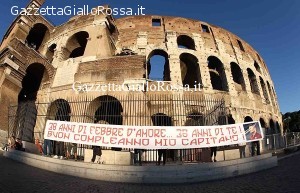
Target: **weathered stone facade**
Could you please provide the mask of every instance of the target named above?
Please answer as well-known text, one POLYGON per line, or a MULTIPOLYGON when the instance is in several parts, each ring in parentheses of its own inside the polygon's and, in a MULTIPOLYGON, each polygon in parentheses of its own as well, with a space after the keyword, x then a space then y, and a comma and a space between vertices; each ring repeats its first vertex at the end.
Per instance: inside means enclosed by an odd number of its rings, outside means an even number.
MULTIPOLYGON (((201 92, 214 95, 223 95, 226 101, 227 113, 231 115, 235 122, 242 122, 251 120, 260 120, 264 128, 271 128, 270 134, 281 131, 282 121, 274 85, 266 65, 261 57, 249 44, 230 32, 217 26, 200 21, 178 17, 154 16, 135 16, 117 19, 104 15, 96 15, 76 16, 60 26, 55 26, 41 16, 19 16, 13 22, 4 37, 0 49, 0 106, 0 129, 7 130, 8 110, 9 104, 19 104, 27 100, 43 102, 48 102, 53 99, 64 99, 79 95, 88 95, 95 98, 110 93, 75 93, 71 85, 76 81, 84 83, 116 83, 121 84, 125 82, 133 83, 148 80, 151 69, 150 58, 156 54, 165 57, 165 64, 163 81, 179 85, 192 85, 192 82, 201 83, 201 92)), ((28 6, 41 6, 44 1, 32 0, 28 6)), ((42 124, 38 129, 36 125, 35 130, 42 130, 42 124)), ((125 92, 117 94, 128 94, 125 92)))

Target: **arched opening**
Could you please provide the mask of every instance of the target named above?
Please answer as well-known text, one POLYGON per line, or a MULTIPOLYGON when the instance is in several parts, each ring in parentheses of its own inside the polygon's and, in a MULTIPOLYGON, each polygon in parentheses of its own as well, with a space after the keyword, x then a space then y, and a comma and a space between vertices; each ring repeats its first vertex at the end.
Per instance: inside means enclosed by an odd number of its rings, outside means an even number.
POLYGON ((198 59, 194 56, 190 54, 186 53, 184 53, 180 55, 180 64, 181 70, 182 82, 184 87, 195 88, 200 88, 204 87, 202 85, 200 70, 198 62, 198 59))
MULTIPOLYGON (((88 108, 86 113, 88 118, 87 122, 116 125, 122 125, 123 123, 123 118, 122 114, 123 112, 123 108, 119 100, 116 98, 112 96, 108 95, 106 95, 98 97, 91 102, 88 108)), ((110 149, 117 151, 121 151, 122 148, 117 148, 113 147, 110 149)))
POLYGON ((223 63, 216 57, 212 56, 209 56, 207 60, 208 64, 209 71, 210 75, 211 83, 214 90, 217 90, 228 91, 228 86, 226 77, 223 63))
POLYGON ((235 124, 235 120, 231 114, 229 115, 228 115, 227 119, 228 117, 228 124, 235 124))
POLYGON ((268 134, 275 134, 276 133, 275 129, 275 125, 273 119, 270 119, 269 122, 269 126, 270 130, 268 134))
POLYGON ((32 64, 27 68, 26 73, 22 81, 22 88, 19 94, 18 98, 18 102, 31 101, 35 101, 37 96, 37 93, 41 85, 41 83, 47 81, 49 78, 47 72, 42 64, 37 63, 33 63, 35 64, 32 64))
POLYGON ((280 133, 281 130, 280 125, 277 120, 276 123, 276 133, 280 133))
POLYGON ((70 121, 71 108, 70 107, 69 102, 64 99, 57 99, 51 103, 49 108, 48 111, 47 115, 47 119, 52 120, 66 121, 70 121))
POLYGON ((104 122, 103 121, 113 125, 122 125, 123 123, 123 118, 122 116, 123 108, 119 100, 114 97, 107 95, 103 96, 101 96, 95 99, 94 102, 95 100, 98 104, 96 111, 94 113, 94 122, 96 123, 100 121, 104 122))
POLYGON ((76 58, 84 55, 85 50, 89 36, 89 34, 88 33, 84 31, 80 31, 73 35, 69 38, 66 45, 66 49, 64 51, 65 59, 72 58, 76 58))
POLYGON ((158 80, 169 81, 171 80, 170 76, 170 72, 168 55, 165 51, 157 49, 158 50, 154 50, 149 54, 148 58, 147 67, 148 79, 154 80, 158 80))
POLYGON ((233 62, 230 63, 231 69, 232 77, 235 84, 235 87, 237 91, 244 91, 246 90, 245 83, 242 71, 238 64, 237 64, 233 62))
MULTIPOLYGON (((57 99, 51 103, 48 109, 47 115, 47 119, 49 120, 66 121, 70 121, 71 117, 71 109, 68 101, 64 99, 57 99)), ((64 143, 61 143, 57 141, 54 141, 53 148, 53 152, 57 152, 55 154, 59 152, 57 151, 63 151, 59 153, 62 154, 63 152, 64 143)))
POLYGON ((263 118, 260 118, 259 120, 262 128, 266 128, 266 123, 263 118))
POLYGON ((35 102, 36 100, 38 91, 42 82, 47 81, 49 78, 44 66, 38 63, 31 64, 26 70, 26 73, 22 81, 22 88, 18 96, 18 107, 17 111, 18 121, 17 125, 16 136, 24 141, 33 142, 34 140, 34 128, 36 123, 37 109, 35 102))
POLYGON ((259 90, 256 77, 252 70, 249 68, 247 68, 248 78, 250 83, 251 91, 252 93, 260 95, 259 94, 259 90))
POLYGON ((271 89, 271 87, 268 81, 267 80, 267 85, 268 89, 271 99, 272 104, 274 105, 275 101, 274 103, 274 98, 273 93, 271 89))
POLYGON ((218 116, 218 125, 226 125, 227 123, 227 118, 226 114, 222 113, 222 114, 218 116))
POLYGON ((31 29, 25 41, 26 44, 30 47, 36 50, 40 50, 39 49, 43 42, 44 42, 50 37, 50 33, 48 29, 44 24, 38 23, 31 28, 31 29))
POLYGON ((49 47, 48 48, 46 54, 47 59, 51 62, 53 61, 54 53, 56 49, 57 45, 55 44, 53 44, 49 47))
POLYGON ((247 115, 244 119, 244 123, 247 122, 252 122, 253 121, 252 117, 248 116, 247 115))
POLYGON ((187 117, 187 119, 185 123, 185 126, 204 126, 204 115, 198 112, 192 112, 194 113, 190 113, 187 117))
POLYGON ((195 50, 195 44, 194 40, 190 37, 186 35, 181 35, 177 37, 177 43, 179 48, 181 48, 195 50))
POLYGON ((276 94, 274 88, 275 87, 271 87, 273 96, 274 98, 274 106, 276 107, 277 106, 276 101, 277 103, 276 98, 276 94))
POLYGON ((264 97, 265 98, 267 103, 269 103, 269 99, 268 94, 267 92, 265 83, 263 79, 262 78, 261 76, 260 78, 260 82, 264 97))
POLYGON ((262 129, 265 133, 266 134, 269 132, 267 127, 266 124, 266 123, 263 118, 260 118, 259 121, 262 128, 262 129))
POLYGON ((257 71, 257 72, 261 73, 261 69, 259 65, 255 60, 254 62, 254 66, 257 71))

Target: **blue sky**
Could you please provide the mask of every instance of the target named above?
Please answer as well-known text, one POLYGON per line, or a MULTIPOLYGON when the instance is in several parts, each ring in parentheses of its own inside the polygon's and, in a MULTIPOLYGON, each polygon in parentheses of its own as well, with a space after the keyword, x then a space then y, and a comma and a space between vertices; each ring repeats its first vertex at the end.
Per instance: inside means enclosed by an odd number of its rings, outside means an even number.
MULTIPOLYGON (((109 1, 95 0, 46 0, 46 5, 58 7, 69 5, 78 7, 84 5, 88 5, 92 7, 99 5, 109 4, 112 7, 130 7, 134 8, 140 5, 146 8, 145 13, 149 14, 178 16, 196 19, 220 26, 228 30, 237 35, 246 41, 258 51, 265 61, 269 69, 278 96, 280 108, 283 113, 290 111, 300 110, 300 104, 299 100, 300 92, 300 80, 299 76, 300 68, 300 0, 254 0, 250 1, 232 0, 207 0, 203 1, 199 0, 138 0, 113 0, 109 1)), ((2 38, 9 25, 15 17, 11 14, 10 10, 12 6, 17 5, 21 7, 27 4, 29 0, 7 0, 1 1, 0 12, 0 37, 2 38)), ((54 24, 58 25, 68 20, 69 16, 47 16, 47 19, 51 20, 54 24)))

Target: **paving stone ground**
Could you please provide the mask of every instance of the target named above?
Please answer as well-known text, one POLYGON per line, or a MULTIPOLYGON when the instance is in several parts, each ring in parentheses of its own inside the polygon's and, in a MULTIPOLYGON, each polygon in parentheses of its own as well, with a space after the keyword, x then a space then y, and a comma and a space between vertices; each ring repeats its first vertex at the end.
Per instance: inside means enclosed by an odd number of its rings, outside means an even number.
POLYGON ((55 173, 33 167, 10 160, 0 155, 0 192, 3 193, 10 192, 27 193, 42 192, 46 193, 54 192, 97 193, 132 193, 162 193, 178 193, 185 192, 189 193, 196 192, 214 193, 218 192, 227 193, 244 193, 248 192, 277 193, 300 193, 300 154, 296 152, 296 154, 280 160, 278 167, 252 174, 221 180, 208 182, 189 184, 172 184, 168 185, 150 184, 135 184, 115 183, 84 179, 55 173))

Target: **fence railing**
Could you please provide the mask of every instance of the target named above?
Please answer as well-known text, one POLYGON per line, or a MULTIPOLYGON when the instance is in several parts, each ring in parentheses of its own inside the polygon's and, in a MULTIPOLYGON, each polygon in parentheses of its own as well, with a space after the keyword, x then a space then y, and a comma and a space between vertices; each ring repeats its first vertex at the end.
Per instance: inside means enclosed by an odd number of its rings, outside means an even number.
MULTIPOLYGON (((42 140, 46 120, 55 120, 91 123, 111 124, 116 125, 128 125, 165 126, 187 126, 222 125, 227 124, 227 118, 225 101, 222 95, 206 95, 200 92, 192 93, 176 93, 170 94, 144 93, 121 95, 106 95, 98 97, 83 95, 67 98, 54 98, 47 102, 26 101, 16 106, 9 107, 9 132, 21 137, 27 141, 34 141, 33 138, 36 137, 42 140)), ((191 149, 189 150, 168 150, 167 157, 175 161, 183 160, 192 161, 197 161, 201 155, 201 149, 191 149)), ((144 152, 144 157, 146 161, 155 161, 157 158, 157 150, 148 150, 144 152)), ((84 149, 92 147, 85 145, 78 145, 78 155, 84 155, 84 149)), ((132 151, 129 149, 122 149, 125 151, 132 151)))
POLYGON ((279 149, 286 148, 292 146, 300 145, 300 132, 293 132, 289 133, 285 133, 282 135, 280 134, 266 135, 263 141, 262 142, 262 146, 263 150, 271 150, 275 151, 279 149))

